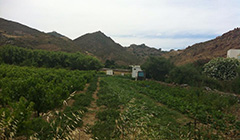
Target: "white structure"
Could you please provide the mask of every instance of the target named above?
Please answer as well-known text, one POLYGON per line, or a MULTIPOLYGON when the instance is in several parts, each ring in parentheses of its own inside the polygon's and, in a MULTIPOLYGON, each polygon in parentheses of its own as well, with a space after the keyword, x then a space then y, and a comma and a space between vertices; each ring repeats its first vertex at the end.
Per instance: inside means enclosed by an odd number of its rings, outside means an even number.
POLYGON ((113 71, 114 70, 106 70, 106 75, 111 75, 112 76, 114 74, 113 71))
POLYGON ((239 60, 240 60, 240 49, 231 49, 227 51, 227 58, 235 58, 239 60))
POLYGON ((141 67, 138 65, 134 65, 130 67, 132 67, 132 78, 137 78, 139 70, 140 71, 142 71, 141 67))

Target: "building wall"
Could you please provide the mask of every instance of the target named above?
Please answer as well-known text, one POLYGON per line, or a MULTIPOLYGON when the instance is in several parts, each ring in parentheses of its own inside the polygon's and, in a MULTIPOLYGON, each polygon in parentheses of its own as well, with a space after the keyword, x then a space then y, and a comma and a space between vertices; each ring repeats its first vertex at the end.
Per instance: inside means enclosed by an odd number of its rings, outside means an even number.
POLYGON ((138 71, 142 71, 140 67, 141 66, 133 66, 132 69, 132 78, 136 78, 138 74, 138 71))
POLYGON ((107 70, 106 73, 106 75, 113 75, 113 70, 107 70))
POLYGON ((131 72, 127 72, 123 71, 125 72, 118 71, 114 71, 114 74, 117 75, 122 75, 123 72, 124 75, 131 74, 131 72))
MULTIPOLYGON (((131 71, 117 71, 113 70, 113 75, 123 75, 121 74, 127 75, 131 74, 131 71)), ((106 75, 108 75, 107 72, 108 71, 110 70, 102 70, 100 71, 106 73, 106 75)))
POLYGON ((227 58, 233 58, 240 59, 239 54, 240 56, 240 49, 231 49, 229 50, 228 50, 227 54, 227 58))

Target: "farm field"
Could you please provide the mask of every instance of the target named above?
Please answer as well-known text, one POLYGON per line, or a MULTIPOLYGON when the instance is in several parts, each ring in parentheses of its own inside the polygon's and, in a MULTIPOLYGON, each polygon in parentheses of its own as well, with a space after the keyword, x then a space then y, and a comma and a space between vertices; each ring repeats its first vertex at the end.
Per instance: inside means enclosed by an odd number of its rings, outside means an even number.
POLYGON ((171 87, 165 86, 153 81, 133 81, 129 79, 120 77, 101 77, 100 84, 100 88, 98 95, 97 105, 102 109, 96 114, 97 120, 91 128, 91 132, 94 138, 101 139, 235 139, 239 138, 239 119, 230 112, 231 108, 239 107, 238 100, 230 96, 225 96, 214 93, 206 93, 199 89, 189 88, 171 87))
POLYGON ((28 139, 32 138, 41 139, 54 139, 52 138, 62 139, 71 137, 71 135, 75 128, 80 127, 83 123, 81 119, 83 116, 91 102, 93 93, 96 89, 97 79, 96 81, 95 71, 85 71, 61 69, 28 67, 24 67, 2 64, 0 67, 0 126, 0 139, 15 138, 28 139))
POLYGON ((0 86, 1 90, 0 123, 1 129, 0 134, 4 134, 0 138, 51 139, 97 139, 101 140, 120 139, 150 139, 154 140, 165 139, 239 139, 240 124, 239 115, 234 109, 239 108, 239 100, 231 96, 222 95, 212 92, 206 92, 198 88, 170 86, 164 85, 154 81, 136 81, 132 80, 128 77, 118 76, 108 76, 96 75, 94 71, 86 71, 46 68, 24 67, 3 64, 0 69, 1 75, 0 86))

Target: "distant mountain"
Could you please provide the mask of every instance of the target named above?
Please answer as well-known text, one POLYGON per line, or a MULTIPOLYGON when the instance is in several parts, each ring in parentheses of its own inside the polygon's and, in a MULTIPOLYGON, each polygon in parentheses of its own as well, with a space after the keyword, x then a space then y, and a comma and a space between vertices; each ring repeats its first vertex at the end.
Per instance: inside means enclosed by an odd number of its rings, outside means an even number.
POLYGON ((236 49, 240 49, 240 29, 238 28, 235 29, 226 33, 221 36, 209 41, 204 42, 193 45, 183 50, 164 52, 155 48, 151 48, 143 44, 141 45, 132 45, 128 47, 123 47, 119 44, 115 42, 109 37, 100 31, 83 35, 74 40, 72 40, 56 32, 45 33, 18 23, 0 18, 0 46, 3 45, 9 44, 27 48, 36 49, 42 49, 52 51, 78 52, 82 52, 96 57, 100 59, 103 63, 107 60, 114 60, 117 64, 121 65, 138 64, 142 64, 150 56, 163 56, 170 59, 177 65, 182 65, 187 63, 191 63, 197 61, 202 61, 206 62, 216 57, 226 57, 227 50, 235 48, 236 49))
POLYGON ((72 40, 67 37, 55 31, 53 31, 48 33, 47 34, 60 38, 67 40, 72 40))
POLYGON ((145 59, 145 60, 150 56, 154 56, 158 57, 165 53, 164 51, 161 51, 161 49, 152 48, 145 45, 146 44, 136 45, 137 44, 133 44, 128 47, 126 47, 126 49, 127 51, 132 53, 141 59, 145 59))
MULTIPOLYGON (((206 62, 214 58, 219 57, 226 57, 227 55, 227 51, 230 49, 240 49, 240 29, 238 28, 235 29, 223 34, 223 35, 216 38, 215 39, 200 43, 195 44, 186 48, 186 49, 179 51, 172 52, 173 55, 171 56, 172 62, 173 60, 176 65, 181 65, 198 61, 204 61, 206 62)), ((165 54, 165 57, 169 57, 170 52, 167 54, 165 54)))
POLYGON ((123 47, 119 44, 114 42, 112 39, 101 32, 90 33, 82 36, 78 38, 73 41, 61 34, 56 32, 45 33, 29 27, 16 22, 11 21, 0 18, 0 46, 8 44, 15 45, 21 47, 35 49, 42 49, 52 51, 76 52, 80 51, 81 52, 94 56, 100 59, 104 63, 107 59, 114 60, 116 64, 123 65, 135 64, 139 64, 143 63, 143 60, 140 60, 137 56, 130 52, 129 52, 123 47))
POLYGON ((4 45, 9 44, 27 48, 36 49, 41 49, 53 51, 58 51, 73 52, 80 51, 76 45, 70 40, 64 39, 50 35, 45 33, 18 23, 16 22, 10 21, 0 18, 0 45, 4 45))
POLYGON ((110 60, 114 60, 117 64, 121 65, 138 64, 144 63, 137 57, 137 56, 132 53, 127 51, 126 48, 122 47, 120 44, 116 43, 109 37, 100 31, 97 32, 91 33, 89 33, 84 35, 74 40, 73 40, 76 46, 77 45, 78 46, 88 54, 93 55, 97 57, 101 60, 103 61, 110 60))

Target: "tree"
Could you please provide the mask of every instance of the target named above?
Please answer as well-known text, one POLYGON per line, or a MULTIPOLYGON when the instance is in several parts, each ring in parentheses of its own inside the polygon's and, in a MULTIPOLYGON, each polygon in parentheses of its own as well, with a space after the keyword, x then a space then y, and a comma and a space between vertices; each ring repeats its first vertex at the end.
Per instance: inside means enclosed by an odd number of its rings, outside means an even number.
POLYGON ((188 84, 193 86, 197 86, 201 83, 198 82, 201 82, 201 74, 199 70, 191 64, 187 64, 185 65, 173 68, 170 72, 169 75, 169 82, 174 82, 180 84, 188 84))
POLYGON ((156 80, 165 81, 169 72, 173 67, 174 69, 174 65, 167 59, 162 57, 150 57, 142 66, 143 70, 146 72, 146 76, 149 78, 152 78, 156 80))
POLYGON ((237 77, 237 69, 239 65, 239 61, 237 59, 231 58, 216 58, 205 64, 203 68, 204 68, 204 73, 208 76, 216 79, 223 80, 231 80, 237 77))
POLYGON ((108 60, 108 58, 105 62, 105 67, 108 68, 115 68, 116 65, 114 60, 108 60))

